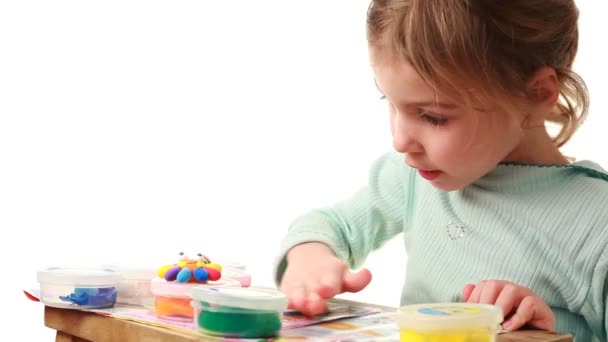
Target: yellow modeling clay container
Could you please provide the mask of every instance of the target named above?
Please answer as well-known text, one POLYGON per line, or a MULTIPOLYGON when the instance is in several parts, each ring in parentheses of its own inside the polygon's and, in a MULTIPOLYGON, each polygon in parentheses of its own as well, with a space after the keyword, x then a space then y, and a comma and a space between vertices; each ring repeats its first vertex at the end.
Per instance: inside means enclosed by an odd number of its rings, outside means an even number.
POLYGON ((501 309, 492 305, 461 303, 436 303, 404 306, 397 311, 397 320, 400 330, 400 340, 410 342, 495 342, 503 316, 501 309))

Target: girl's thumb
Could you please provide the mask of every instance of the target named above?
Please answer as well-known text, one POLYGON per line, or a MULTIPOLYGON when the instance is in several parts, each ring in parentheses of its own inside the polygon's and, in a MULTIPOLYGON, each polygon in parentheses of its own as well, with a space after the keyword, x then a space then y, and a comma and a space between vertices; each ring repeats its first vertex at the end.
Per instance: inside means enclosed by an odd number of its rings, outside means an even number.
POLYGON ((343 289, 342 287, 343 292, 357 292, 361 290, 367 286, 370 282, 372 278, 371 272, 367 269, 363 269, 357 272, 353 272, 347 271, 344 276, 343 281, 343 289))

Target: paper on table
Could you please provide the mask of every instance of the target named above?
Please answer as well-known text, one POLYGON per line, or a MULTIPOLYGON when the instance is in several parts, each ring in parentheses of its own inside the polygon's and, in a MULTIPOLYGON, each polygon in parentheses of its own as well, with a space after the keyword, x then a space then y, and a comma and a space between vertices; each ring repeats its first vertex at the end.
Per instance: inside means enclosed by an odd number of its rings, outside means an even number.
MULTIPOLYGON (((379 313, 381 310, 377 308, 344 303, 336 303, 328 302, 328 313, 311 317, 307 317, 296 311, 292 310, 285 310, 282 321, 283 327, 281 332, 299 328, 349 318, 365 316, 379 313)), ((83 311, 87 311, 109 316, 119 319, 131 320, 146 324, 164 327, 184 332, 198 334, 197 328, 193 322, 169 320, 158 317, 149 309, 141 307, 118 304, 110 308, 100 309, 80 309, 77 307, 72 308, 83 311)), ((40 294, 38 289, 23 290, 27 297, 32 300, 39 301, 40 294)), ((334 330, 329 327, 324 330, 334 330)))

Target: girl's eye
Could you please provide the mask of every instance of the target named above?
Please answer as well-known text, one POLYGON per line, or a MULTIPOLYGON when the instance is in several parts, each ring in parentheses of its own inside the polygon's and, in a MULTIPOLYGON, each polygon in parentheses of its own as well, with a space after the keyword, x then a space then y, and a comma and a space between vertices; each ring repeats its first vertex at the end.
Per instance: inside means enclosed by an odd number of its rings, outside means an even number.
POLYGON ((421 113, 420 115, 422 119, 434 126, 443 126, 447 124, 448 119, 430 115, 426 113, 421 113))

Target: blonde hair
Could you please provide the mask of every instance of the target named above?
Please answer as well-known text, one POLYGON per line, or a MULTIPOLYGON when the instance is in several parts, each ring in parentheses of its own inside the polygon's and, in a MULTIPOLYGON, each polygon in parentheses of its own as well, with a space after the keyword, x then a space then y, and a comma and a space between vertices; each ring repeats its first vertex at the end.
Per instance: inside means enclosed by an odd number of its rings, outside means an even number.
POLYGON ((578 9, 572 0, 373 0, 368 10, 367 29, 370 46, 387 48, 410 63, 425 81, 447 96, 458 99, 471 106, 485 106, 493 104, 510 111, 525 111, 534 101, 534 95, 527 92, 527 83, 537 70, 543 67, 553 68, 560 83, 560 93, 556 108, 546 116, 545 121, 558 124, 561 130, 553 138, 557 146, 561 146, 568 141, 585 118, 588 108, 588 94, 584 82, 572 69, 578 46, 578 9))

